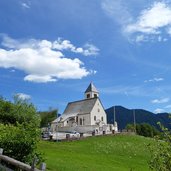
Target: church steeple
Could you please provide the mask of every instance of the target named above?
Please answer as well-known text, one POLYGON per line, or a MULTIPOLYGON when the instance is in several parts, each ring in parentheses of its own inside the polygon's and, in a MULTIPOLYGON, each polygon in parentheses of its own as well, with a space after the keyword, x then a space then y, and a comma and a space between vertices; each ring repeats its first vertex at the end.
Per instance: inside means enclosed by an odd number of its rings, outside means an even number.
POLYGON ((85 93, 85 99, 92 98, 99 97, 99 93, 96 88, 93 84, 92 81, 86 90, 85 93))

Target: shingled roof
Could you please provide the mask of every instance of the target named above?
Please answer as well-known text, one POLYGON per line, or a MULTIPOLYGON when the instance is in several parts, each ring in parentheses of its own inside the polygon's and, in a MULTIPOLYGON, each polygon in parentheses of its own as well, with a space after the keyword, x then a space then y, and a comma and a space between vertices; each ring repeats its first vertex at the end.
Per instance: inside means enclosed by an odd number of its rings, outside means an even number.
POLYGON ((78 101, 68 103, 68 104, 63 114, 69 114, 73 113, 71 114, 75 113, 80 114, 90 113, 93 108, 95 103, 97 100, 97 98, 89 98, 91 99, 86 99, 78 101))
POLYGON ((93 84, 92 81, 86 90, 85 93, 90 92, 94 92, 98 93, 97 89, 96 88, 93 84))
POLYGON ((79 114, 87 114, 91 112, 98 98, 89 98, 91 99, 86 99, 78 101, 68 103, 68 104, 63 114, 55 120, 54 119, 53 123, 66 120, 68 118, 77 116, 79 114))

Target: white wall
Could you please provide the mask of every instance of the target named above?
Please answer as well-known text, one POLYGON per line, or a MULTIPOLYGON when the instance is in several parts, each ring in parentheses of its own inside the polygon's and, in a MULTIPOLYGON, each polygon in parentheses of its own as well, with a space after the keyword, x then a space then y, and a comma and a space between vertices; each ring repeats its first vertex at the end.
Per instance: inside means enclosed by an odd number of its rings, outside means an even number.
POLYGON ((90 114, 85 114, 83 115, 78 115, 78 125, 80 125, 80 119, 82 119, 82 122, 84 118, 84 121, 82 125, 91 125, 90 116, 90 114))
POLYGON ((103 116, 103 121, 106 125, 107 123, 107 121, 106 114, 101 103, 99 99, 98 98, 91 112, 91 125, 95 125, 97 120, 100 120, 101 122, 102 118, 103 116), (94 116, 96 116, 96 121, 94 120, 94 116))
POLYGON ((85 99, 89 99, 90 98, 94 98, 96 94, 96 97, 99 97, 99 93, 95 92, 88 92, 86 93, 85 94, 85 99), (91 96, 88 98, 87 97, 88 94, 91 96))

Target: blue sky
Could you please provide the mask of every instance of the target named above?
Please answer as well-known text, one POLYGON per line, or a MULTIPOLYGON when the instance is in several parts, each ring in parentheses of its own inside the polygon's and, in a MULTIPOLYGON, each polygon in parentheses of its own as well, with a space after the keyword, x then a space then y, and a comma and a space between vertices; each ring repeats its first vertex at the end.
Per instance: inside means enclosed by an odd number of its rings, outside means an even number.
POLYGON ((17 94, 24 99, 29 99, 34 103, 38 110, 48 110, 49 107, 58 108, 61 114, 68 102, 83 99, 85 90, 92 80, 100 93, 100 97, 105 108, 115 105, 121 105, 130 108, 142 108, 156 113, 161 112, 171 112, 171 47, 171 0, 129 0, 128 2, 124 0, 95 0, 91 1, 83 0, 0 0, 0 7, 0 94, 7 99, 12 100, 13 96, 17 94))

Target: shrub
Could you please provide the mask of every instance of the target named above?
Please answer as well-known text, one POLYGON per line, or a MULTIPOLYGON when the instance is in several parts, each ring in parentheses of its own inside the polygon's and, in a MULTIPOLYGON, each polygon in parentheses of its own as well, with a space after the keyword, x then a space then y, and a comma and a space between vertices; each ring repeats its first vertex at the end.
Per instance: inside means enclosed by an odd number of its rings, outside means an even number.
POLYGON ((26 101, 22 101, 16 98, 14 103, 12 103, 1 98, 0 101, 0 147, 4 149, 4 154, 23 162, 30 163, 35 155, 38 155, 36 148, 37 142, 39 141, 40 131, 39 127, 40 123, 40 121, 39 117, 36 113, 36 110, 34 106, 26 101))

